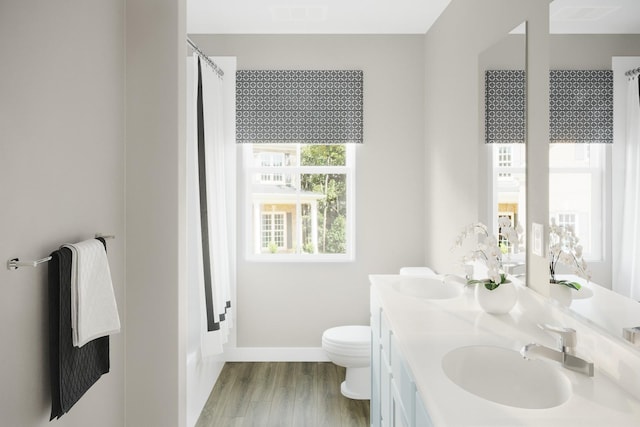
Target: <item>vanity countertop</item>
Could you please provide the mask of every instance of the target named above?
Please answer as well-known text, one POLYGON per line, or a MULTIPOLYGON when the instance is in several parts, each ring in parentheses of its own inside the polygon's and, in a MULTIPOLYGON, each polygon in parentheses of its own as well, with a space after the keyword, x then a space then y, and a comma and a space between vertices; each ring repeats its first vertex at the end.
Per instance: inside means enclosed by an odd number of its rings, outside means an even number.
MULTIPOLYGON (((572 384, 572 395, 565 403, 550 409, 523 409, 502 405, 483 399, 465 391, 446 377, 441 365, 443 356, 455 348, 472 345, 493 345, 519 351, 524 344, 534 342, 555 348, 557 344, 555 337, 539 329, 529 314, 525 316, 522 307, 540 307, 543 303, 540 296, 521 285, 517 284, 519 302, 507 315, 493 315, 485 313, 476 304, 472 288, 466 288, 459 297, 439 300, 421 299, 398 292, 393 286, 403 278, 397 275, 370 275, 372 296, 382 308, 413 376, 426 408, 436 427, 477 426, 537 426, 597 426, 636 427, 640 425, 640 401, 624 390, 595 364, 595 376, 591 378, 568 370, 555 362, 546 362, 557 366, 572 384)), ((579 331, 577 353, 588 359, 589 354, 581 354, 581 336, 579 331)), ((539 320, 565 327, 557 321, 539 320)))

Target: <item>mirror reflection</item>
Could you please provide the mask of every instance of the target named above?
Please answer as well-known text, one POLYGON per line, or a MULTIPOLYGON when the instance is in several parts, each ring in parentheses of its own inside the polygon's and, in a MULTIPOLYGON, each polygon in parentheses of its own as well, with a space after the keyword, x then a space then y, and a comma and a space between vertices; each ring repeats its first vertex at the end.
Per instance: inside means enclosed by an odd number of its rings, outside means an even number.
MULTIPOLYGON (((578 256, 578 262, 570 257, 556 265, 556 279, 578 282, 582 287, 581 291, 570 290, 571 298, 565 303, 570 311, 603 328, 614 336, 621 337, 624 327, 640 326, 640 271, 637 267, 640 257, 640 228, 633 226, 640 216, 640 200, 635 194, 640 187, 636 177, 640 174, 640 164, 631 163, 639 137, 629 132, 632 116, 627 115, 629 78, 624 73, 640 66, 640 2, 633 0, 556 0, 550 4, 550 69, 555 70, 568 70, 576 73, 562 85, 554 87, 553 76, 550 89, 551 126, 551 143, 549 149, 549 215, 551 232, 572 232, 575 237, 574 251, 567 251, 569 255, 578 256), (582 134, 583 140, 562 139, 553 128, 563 119, 571 130, 582 134), (565 101, 586 111, 581 119, 564 115, 565 101), (609 73, 609 83, 604 74, 596 77, 599 72, 609 73), (575 85, 580 85, 582 90, 575 91, 575 85), (584 272, 575 265, 587 268, 584 272)), ((640 104, 636 92, 635 105, 640 104)))
MULTIPOLYGON (((554 266, 555 279, 578 283, 582 287, 580 292, 565 286, 553 287, 551 295, 555 302, 561 301, 570 312, 604 329, 613 336, 621 338, 625 327, 640 326, 640 235, 640 159, 636 165, 631 160, 638 157, 638 113, 629 115, 628 103, 640 110, 637 85, 629 88, 630 77, 624 74, 640 67, 640 3, 636 0, 555 0, 550 5, 550 130, 549 165, 549 231, 563 234, 570 230, 575 236, 572 258, 559 259, 554 266), (636 96, 635 101, 628 101, 629 91, 636 96)), ((508 216, 521 224, 526 224, 525 170, 524 143, 487 143, 480 167, 488 193, 480 195, 479 204, 483 222, 496 225, 499 216, 508 216)), ((479 56, 480 79, 486 79, 486 70, 524 70, 525 38, 522 25, 479 56)), ((512 265, 523 268, 525 246, 507 249, 512 265)), ((487 94, 482 93, 480 110, 486 114, 487 94)), ((509 123, 510 132, 521 124, 512 119, 509 123)), ((481 136, 490 139, 482 122, 481 136)), ((547 243, 553 243, 552 235, 547 235, 547 243)), ((518 117, 517 107, 510 116, 518 117)))
POLYGON ((514 227, 526 225, 526 188, 525 175, 526 171, 525 140, 525 74, 526 40, 525 25, 521 24, 510 33, 480 54, 478 58, 478 65, 481 82, 481 104, 479 108, 482 117, 480 135, 485 142, 479 168, 489 194, 481 194, 478 201, 481 221, 491 227, 491 233, 498 236, 502 250, 505 255, 505 267, 511 274, 524 274, 524 266, 526 242, 523 238, 515 246, 498 230, 498 218, 507 217, 514 227))

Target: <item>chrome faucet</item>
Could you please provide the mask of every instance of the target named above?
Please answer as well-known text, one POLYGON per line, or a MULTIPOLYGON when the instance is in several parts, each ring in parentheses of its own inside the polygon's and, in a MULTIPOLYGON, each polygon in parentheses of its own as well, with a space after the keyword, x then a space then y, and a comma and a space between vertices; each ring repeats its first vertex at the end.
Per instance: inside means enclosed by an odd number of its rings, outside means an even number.
POLYGON ((577 341, 576 331, 571 328, 558 327, 544 324, 537 325, 544 330, 553 333, 558 334, 560 338, 560 350, 553 349, 536 343, 531 343, 523 346, 520 352, 525 359, 534 359, 538 357, 542 357, 556 361, 560 363, 566 368, 586 375, 590 377, 594 376, 594 367, 593 363, 580 358, 575 355, 575 348, 577 341))

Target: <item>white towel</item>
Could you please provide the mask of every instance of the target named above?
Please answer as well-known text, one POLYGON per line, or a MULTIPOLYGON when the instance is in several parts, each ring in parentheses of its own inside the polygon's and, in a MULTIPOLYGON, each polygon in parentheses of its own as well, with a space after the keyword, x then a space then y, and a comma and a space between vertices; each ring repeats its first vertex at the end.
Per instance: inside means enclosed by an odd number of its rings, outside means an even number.
POLYGON ((106 252, 103 245, 99 240, 93 239, 70 245, 63 245, 72 251, 71 294, 73 345, 79 347, 94 339, 120 331, 120 323, 106 252))

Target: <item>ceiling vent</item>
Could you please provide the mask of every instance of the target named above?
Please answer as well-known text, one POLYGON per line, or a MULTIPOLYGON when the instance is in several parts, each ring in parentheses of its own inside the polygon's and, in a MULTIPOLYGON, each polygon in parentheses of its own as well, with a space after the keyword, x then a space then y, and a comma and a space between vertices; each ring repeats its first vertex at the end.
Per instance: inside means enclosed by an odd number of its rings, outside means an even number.
POLYGON ((324 6, 272 6, 271 9, 272 20, 276 22, 320 22, 326 20, 327 12, 327 8, 324 6))
POLYGON ((620 7, 563 7, 551 15, 551 20, 556 21, 596 21, 601 19, 612 12, 618 10, 620 7))

